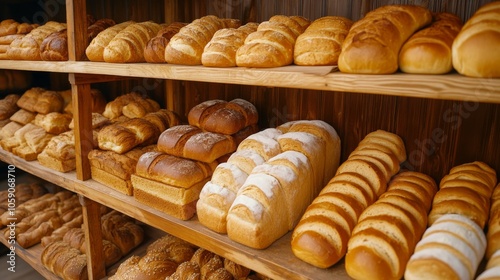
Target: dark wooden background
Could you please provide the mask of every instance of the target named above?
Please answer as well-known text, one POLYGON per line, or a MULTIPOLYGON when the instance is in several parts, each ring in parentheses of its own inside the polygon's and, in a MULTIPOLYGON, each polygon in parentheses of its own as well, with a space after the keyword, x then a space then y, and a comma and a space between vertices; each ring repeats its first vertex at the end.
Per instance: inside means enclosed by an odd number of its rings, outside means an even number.
MULTIPOLYGON (((253 102, 259 110, 261 128, 274 127, 287 121, 302 119, 321 119, 332 125, 342 138, 342 159, 344 160, 366 134, 377 129, 384 129, 400 135, 405 142, 408 158, 403 167, 431 174, 438 182, 454 165, 477 160, 486 162, 500 174, 500 104, 475 103, 472 91, 470 101, 452 101, 342 92, 334 92, 194 82, 174 81, 173 86, 176 94, 174 108, 180 115, 185 116, 191 107, 205 100, 218 98, 228 100, 241 97, 253 102)), ((109 0, 105 1, 87 1, 87 12, 96 18, 111 18, 118 22, 129 20, 141 21, 152 20, 159 23, 177 21, 189 22, 204 15, 213 14, 222 17, 238 18, 243 22, 252 21, 261 22, 276 14, 302 15, 312 20, 327 15, 338 15, 357 20, 368 11, 385 4, 413 4, 426 6, 433 12, 447 11, 459 15, 464 22, 482 5, 492 1, 480 0, 473 1, 431 0, 398 1, 394 0, 379 1, 357 0, 350 1, 316 0, 267 1, 261 0, 197 0, 177 1, 130 0, 124 1, 109 0)), ((165 80, 141 79, 92 85, 104 92, 109 100, 134 89, 144 91, 165 105, 165 80)), ((40 73, 41 79, 34 79, 34 83, 50 83, 54 89, 69 87, 66 76, 59 74, 48 75, 40 73)), ((26 1, 1 1, 0 8, 4 17, 6 12, 22 18, 22 12, 9 2, 30 2, 26 1), (5 5, 11 7, 8 12, 5 5)), ((64 8, 52 18, 61 21, 65 19, 64 8)), ((47 6, 61 0, 45 0, 47 6)), ((39 11, 44 9, 43 5, 36 4, 39 11)))

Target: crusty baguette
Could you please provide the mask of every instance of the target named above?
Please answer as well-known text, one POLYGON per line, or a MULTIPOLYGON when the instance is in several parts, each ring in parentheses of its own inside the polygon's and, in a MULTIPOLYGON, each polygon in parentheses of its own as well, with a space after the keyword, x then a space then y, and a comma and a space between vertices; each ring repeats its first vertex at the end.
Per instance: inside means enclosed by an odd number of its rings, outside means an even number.
POLYGON ((178 33, 173 36, 165 49, 165 61, 172 64, 195 65, 201 65, 201 59, 204 48, 212 38, 216 31, 224 27, 224 21, 216 16, 208 15, 195 20, 182 28, 178 33))
POLYGON ((309 26, 297 39, 294 48, 294 64, 299 65, 337 65, 338 60, 344 40, 348 33, 353 23, 351 20, 344 17, 334 16, 327 16, 314 20, 309 26))
POLYGON ((122 63, 145 62, 144 55, 144 50, 148 41, 156 35, 160 28, 160 25, 151 21, 146 21, 144 22, 134 23, 121 30, 105 47, 103 53, 103 58, 105 62, 122 63))
POLYGON ((452 49, 453 67, 460 73, 467 76, 496 78, 500 77, 500 56, 496 50, 500 47, 499 30, 500 23, 499 16, 499 10, 500 4, 497 0, 479 8, 469 20, 464 25, 460 32, 455 39, 453 43, 452 49))
POLYGON ((406 40, 417 30, 430 23, 432 19, 431 12, 426 8, 418 6, 408 5, 386 5, 371 11, 363 18, 354 23, 349 32, 344 42, 338 63, 340 71, 348 73, 387 74, 393 73, 398 70, 398 55, 401 47, 406 40))
POLYGON ((413 34, 403 45, 399 54, 399 66, 400 70, 407 73, 430 74, 444 74, 449 72, 453 69, 452 62, 452 53, 451 48, 454 40, 462 27, 462 23, 460 18, 453 14, 444 12, 433 15, 433 21, 431 25, 413 34))

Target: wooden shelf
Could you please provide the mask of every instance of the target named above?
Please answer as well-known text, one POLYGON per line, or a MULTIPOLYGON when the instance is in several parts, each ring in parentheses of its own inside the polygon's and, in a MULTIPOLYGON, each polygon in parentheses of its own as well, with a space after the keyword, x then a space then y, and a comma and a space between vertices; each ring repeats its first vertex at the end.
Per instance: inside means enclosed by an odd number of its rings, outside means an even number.
MULTIPOLYGON (((218 83, 291 88, 331 91, 363 93, 409 97, 494 103, 500 103, 500 79, 475 78, 467 77, 455 73, 443 75, 422 75, 398 73, 387 75, 347 74, 336 71, 334 67, 328 66, 309 67, 292 65, 278 68, 262 69, 253 69, 240 67, 226 68, 214 68, 199 66, 189 66, 165 64, 139 63, 127 64, 96 62, 69 61, 65 62, 39 61, 22 61, 0 60, 0 68, 18 70, 100 75, 110 75, 114 76, 165 79, 196 81, 218 83)), ((84 75, 77 83, 84 83, 86 78, 84 75)), ((89 78, 89 82, 95 82, 95 79, 89 78)))
POLYGON ((38 177, 69 190, 82 195, 92 200, 105 205, 149 225, 178 237, 197 246, 202 247, 215 253, 275 279, 349 279, 345 271, 343 263, 339 263, 329 269, 320 269, 306 263, 295 257, 291 251, 290 244, 291 233, 289 233, 264 250, 252 249, 231 240, 225 235, 219 234, 210 230, 197 221, 196 217, 188 221, 183 221, 163 213, 136 201, 133 197, 122 194, 93 180, 81 181, 76 178, 75 172, 61 173, 42 166, 36 161, 28 162, 3 150, 0 150, 0 160, 9 163, 38 177))

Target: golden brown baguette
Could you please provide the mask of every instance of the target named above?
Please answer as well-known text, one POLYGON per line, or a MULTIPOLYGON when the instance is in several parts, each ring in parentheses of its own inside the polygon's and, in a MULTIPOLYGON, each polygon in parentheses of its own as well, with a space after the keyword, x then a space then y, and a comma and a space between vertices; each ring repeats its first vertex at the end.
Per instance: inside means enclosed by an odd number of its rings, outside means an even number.
POLYGON ((386 5, 371 11, 363 18, 354 23, 345 39, 339 59, 338 64, 340 71, 348 73, 387 74, 393 73, 398 70, 398 55, 402 45, 413 33, 431 22, 432 18, 431 12, 426 8, 418 6, 408 5, 386 5))
POLYGON ((98 34, 90 43, 86 49, 86 54, 87 58, 91 61, 99 61, 103 62, 104 60, 103 53, 104 55, 104 50, 109 43, 117 34, 128 26, 134 23, 134 21, 124 21, 126 22, 119 23, 107 28, 103 31, 98 34))
POLYGON ((433 21, 431 25, 413 34, 403 45, 399 54, 399 66, 400 70, 407 73, 430 74, 444 74, 449 72, 453 69, 452 62, 452 53, 451 48, 454 40, 462 27, 462 23, 460 18, 453 14, 444 12, 433 15, 433 21))
POLYGON ((66 28, 66 24, 53 21, 50 21, 34 29, 24 37, 17 39, 10 44, 10 47, 7 51, 7 55, 9 59, 28 60, 41 60, 41 55, 40 47, 44 39, 51 34, 62 30, 66 28))
POLYGON ((204 48, 212 38, 216 31, 224 27, 224 21, 216 16, 209 15, 195 20, 184 27, 176 34, 173 36, 165 49, 165 61, 172 64, 195 65, 201 65, 201 59, 204 48))
POLYGON ((500 24, 499 16, 500 12, 500 3, 496 1, 486 4, 478 9, 474 14, 464 25, 460 32, 455 39, 453 43, 452 50, 453 66, 459 73, 467 76, 496 78, 500 77, 500 56, 496 50, 500 47, 499 33, 498 32, 500 24))
POLYGON ((149 40, 144 50, 144 55, 146 62, 155 63, 161 63, 165 62, 165 49, 169 42, 172 37, 179 32, 180 29, 186 25, 186 23, 177 22, 173 22, 161 28, 155 36, 149 40))
POLYGON ((215 67, 232 67, 236 66, 236 50, 243 45, 246 38, 249 34, 257 30, 258 24, 251 22, 236 29, 234 28, 226 28, 218 30, 214 35, 209 43, 205 47, 202 56, 202 63, 204 66, 215 67))
POLYGON ((294 48, 294 64, 299 65, 337 65, 339 55, 341 51, 342 45, 353 23, 351 20, 344 17, 334 16, 327 16, 314 20, 308 27, 297 39, 294 48))
POLYGON ((248 35, 243 46, 238 49, 236 55, 236 62, 238 66, 249 67, 276 67, 288 65, 293 62, 293 51, 296 39, 299 35, 303 33, 307 26, 302 25, 296 18, 280 15, 272 16, 269 20, 259 24, 257 31, 248 35))
POLYGON ((122 30, 105 46, 103 53, 103 58, 105 62, 122 63, 145 62, 144 55, 144 50, 147 43, 150 39, 156 35, 160 28, 160 25, 151 21, 144 21, 146 22, 133 23, 122 30))

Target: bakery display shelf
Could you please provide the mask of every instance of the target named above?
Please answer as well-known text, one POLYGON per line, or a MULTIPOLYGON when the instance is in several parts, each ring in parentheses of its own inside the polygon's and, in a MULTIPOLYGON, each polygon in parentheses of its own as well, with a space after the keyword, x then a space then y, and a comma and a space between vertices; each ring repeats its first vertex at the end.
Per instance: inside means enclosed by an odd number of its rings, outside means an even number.
POLYGON ((291 233, 286 234, 265 250, 259 250, 250 248, 231 240, 227 236, 212 231, 201 224, 195 217, 187 221, 180 220, 136 201, 132 196, 125 195, 91 179, 83 181, 77 179, 75 172, 61 173, 42 166, 36 161, 29 162, 5 151, 0 149, 0 160, 7 162, 34 175, 64 188, 82 195, 94 201, 107 206, 149 225, 178 237, 197 246, 202 247, 224 257, 234 261, 274 279, 349 279, 346 273, 342 262, 328 269, 320 269, 306 263, 295 257, 292 252, 290 246, 291 233))
MULTIPOLYGON (((213 68, 201 66, 191 66, 164 64, 142 63, 127 64, 121 63, 88 62, 78 61, 57 62, 41 61, 18 61, 0 60, 0 68, 18 70, 58 72, 82 74, 107 75, 130 77, 166 79, 260 86, 292 88, 331 91, 350 92, 435 99, 454 100, 493 103, 500 103, 500 79, 467 77, 454 73, 443 75, 425 75, 398 73, 386 75, 353 74, 341 73, 331 66, 290 66, 263 69, 236 67, 230 68, 213 68)), ((79 83, 84 83, 84 78, 79 80, 79 83)), ((89 83, 95 81, 90 78, 89 83)))
MULTIPOLYGON (((23 248, 17 244, 15 244, 15 259, 21 258, 27 263, 41 275, 45 278, 49 280, 53 279, 54 280, 61 279, 44 267, 40 260, 41 252, 42 254, 43 249, 42 245, 39 243, 27 249, 23 248)), ((0 242, 9 248, 12 246, 4 236, 2 230, 2 234, 0 234, 0 242)), ((10 264, 7 265, 10 266, 10 264)))

